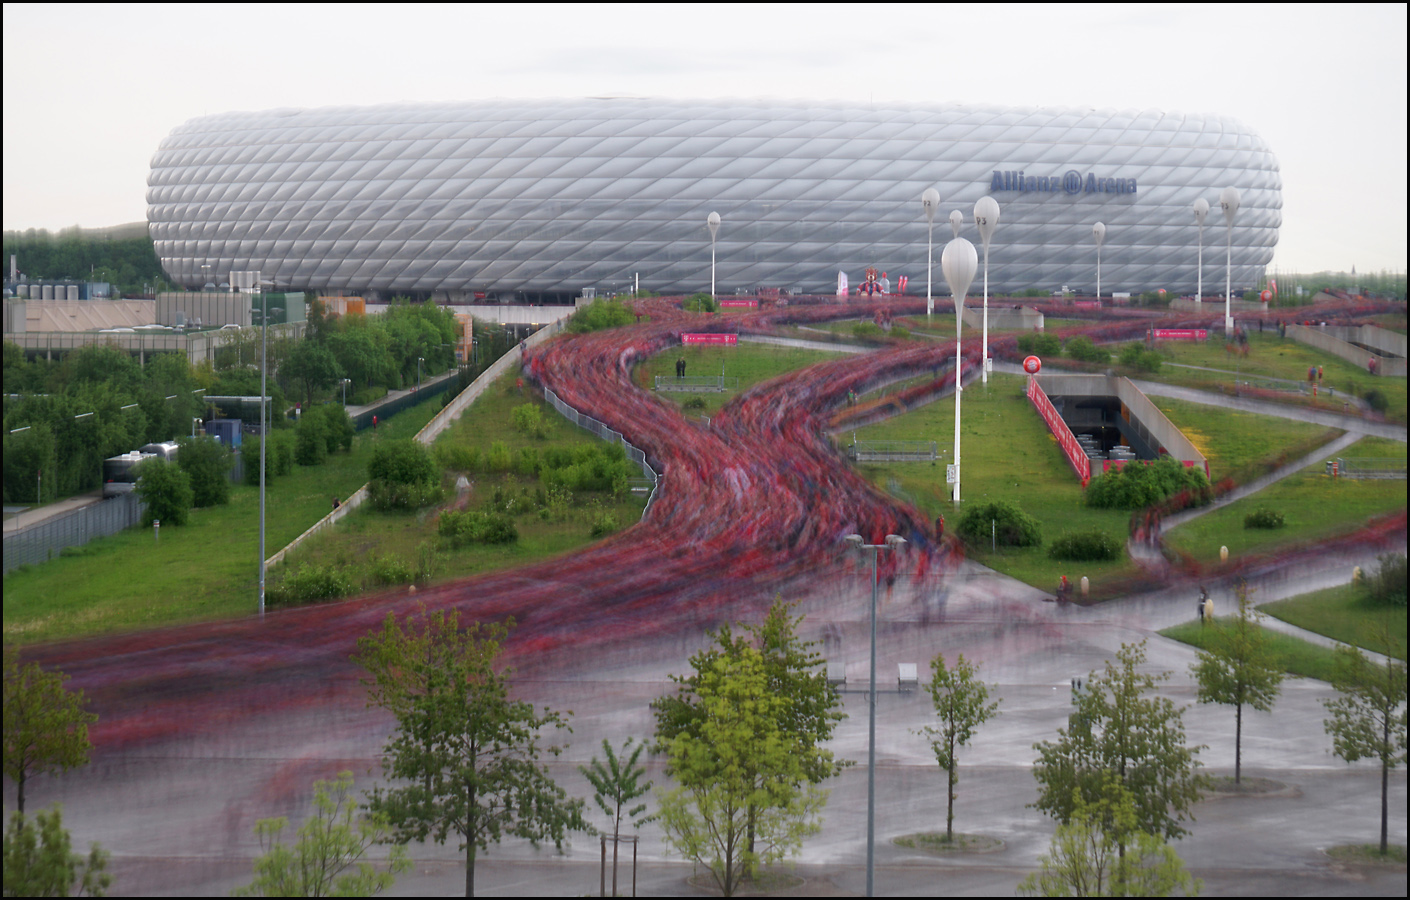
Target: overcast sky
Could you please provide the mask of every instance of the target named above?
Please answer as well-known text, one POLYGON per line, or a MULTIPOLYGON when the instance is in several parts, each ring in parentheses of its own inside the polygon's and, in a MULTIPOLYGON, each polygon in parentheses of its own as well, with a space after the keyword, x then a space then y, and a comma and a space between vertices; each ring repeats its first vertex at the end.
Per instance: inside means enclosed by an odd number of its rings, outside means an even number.
POLYGON ((1233 116, 1262 136, 1281 163, 1284 225, 1272 266, 1283 271, 1407 269, 1407 6, 1279 5, 802 6, 761 7, 615 6, 129 5, 4 4, 4 229, 102 226, 144 220, 149 158, 171 129, 193 117, 227 111, 411 101, 623 95, 671 98, 767 98, 1147 109, 1233 116))

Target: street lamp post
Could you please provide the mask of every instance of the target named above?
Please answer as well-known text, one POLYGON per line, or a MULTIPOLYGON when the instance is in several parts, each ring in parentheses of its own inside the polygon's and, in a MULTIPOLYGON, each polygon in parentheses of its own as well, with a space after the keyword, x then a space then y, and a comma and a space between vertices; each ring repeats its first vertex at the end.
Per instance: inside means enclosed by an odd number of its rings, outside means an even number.
POLYGON ((903 537, 889 533, 882 544, 867 544, 861 534, 851 534, 844 539, 859 550, 871 551, 872 563, 872 582, 870 616, 869 730, 868 735, 868 789, 866 897, 874 896, 874 834, 875 812, 875 731, 876 709, 876 619, 878 584, 877 565, 877 552, 883 549, 894 550, 907 543, 903 537))
POLYGON ((1197 284, 1196 301, 1201 303, 1203 298, 1202 287, 1202 232, 1210 207, 1208 201, 1203 198, 1198 198, 1193 205, 1193 210, 1198 226, 1197 277, 1197 284))
POLYGON ((984 282, 982 360, 982 381, 987 384, 988 376, 991 363, 988 355, 987 328, 988 273, 989 251, 992 237, 999 220, 1000 208, 992 196, 985 195, 977 202, 974 209, 976 223, 984 248, 984 282))
POLYGON ((1233 333, 1233 321, 1231 313, 1231 264, 1232 226, 1241 201, 1241 195, 1237 188, 1231 186, 1225 188, 1220 195, 1220 203, 1226 222, 1226 296, 1225 325, 1226 339, 1233 333))
POLYGON ((952 231, 952 238, 959 238, 962 227, 964 217, 962 212, 958 210, 953 210, 949 215, 949 221, 952 231))
POLYGON ((928 319, 933 312, 932 281, 933 257, 933 222, 940 198, 938 191, 932 187, 925 190, 922 195, 921 199, 927 222, 927 313, 928 319))
POLYGON ((954 298, 957 322, 956 342, 955 393, 955 422, 953 459, 954 475, 953 502, 958 505, 961 499, 960 487, 961 441, 960 434, 962 379, 962 322, 964 298, 978 268, 977 252, 972 243, 963 238, 956 237, 948 243, 942 253, 942 271, 954 298))
MULTIPOLYGON (((269 314, 268 295, 263 291, 263 287, 257 280, 254 286, 260 299, 261 345, 260 433, 260 515, 259 538, 259 590, 258 613, 262 621, 264 615, 266 592, 266 464, 269 430, 266 422, 269 399, 267 395, 267 331, 269 314)), ((271 289, 276 284, 272 277, 268 282, 271 289)))
POLYGON ((721 221, 720 215, 716 212, 712 211, 707 218, 707 226, 711 235, 711 252, 712 256, 711 271, 711 298, 714 298, 716 291, 716 237, 721 221))
POLYGON ((1100 301, 1101 293, 1100 254, 1101 248, 1106 232, 1106 226, 1101 221, 1094 224, 1092 232, 1093 238, 1096 244, 1097 254, 1096 279, 1096 296, 1098 301, 1100 301))
POLYGON ((418 357, 418 378, 417 391, 420 392, 422 383, 422 363, 424 362, 424 358, 418 357))

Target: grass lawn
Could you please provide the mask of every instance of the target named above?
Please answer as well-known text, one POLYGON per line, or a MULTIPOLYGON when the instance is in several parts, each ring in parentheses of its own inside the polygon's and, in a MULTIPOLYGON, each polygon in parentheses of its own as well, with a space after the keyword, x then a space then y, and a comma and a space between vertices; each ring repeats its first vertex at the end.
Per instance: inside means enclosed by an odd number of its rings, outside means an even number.
MULTIPOLYGON (((4 576, 4 641, 22 643, 254 613, 258 600, 258 488, 235 484, 228 506, 193 510, 187 526, 163 528, 156 543, 150 529, 135 528, 70 549, 50 563, 16 570, 4 576)), ((350 454, 333 454, 322 467, 296 467, 292 474, 272 479, 267 485, 266 550, 270 556, 328 513, 333 495, 344 499, 366 482, 367 466, 375 441, 411 437, 441 408, 437 397, 382 421, 378 429, 358 434, 350 454)))
MULTIPOLYGON (((1278 545, 1303 542, 1352 531, 1373 516, 1393 511, 1406 505, 1404 482, 1367 480, 1335 479, 1325 474, 1325 466, 1321 461, 1255 494, 1165 532, 1167 545, 1205 563, 1218 561, 1220 546, 1227 546, 1231 555, 1267 551, 1278 545), (1246 516, 1263 507, 1284 514, 1286 526, 1276 529, 1247 529, 1242 526, 1246 516)), ((1343 452, 1342 456, 1405 456, 1406 444, 1377 438, 1365 438, 1343 452)))
POLYGON ((1341 410, 1341 394, 1348 392, 1358 395, 1371 388, 1379 389, 1388 399, 1387 420, 1406 423, 1407 381, 1403 378, 1379 378, 1371 376, 1365 368, 1289 339, 1280 339, 1275 331, 1255 332, 1250 333, 1250 354, 1245 358, 1225 354, 1223 341, 1216 338, 1205 342, 1163 342, 1159 347, 1164 359, 1179 366, 1164 365, 1156 375, 1139 376, 1151 380, 1209 390, 1226 390, 1235 380, 1286 379, 1305 383, 1309 366, 1322 366, 1324 371, 1322 390, 1316 399, 1306 396, 1288 401, 1318 408, 1341 410), (1184 368, 1180 366, 1199 366, 1220 371, 1184 368), (1330 398, 1325 395, 1329 387, 1333 392, 1330 398))
POLYGON ((1151 400, 1195 445, 1209 459, 1211 480, 1216 481, 1247 469, 1254 464, 1286 453, 1289 459, 1310 452, 1340 436, 1344 432, 1296 420, 1244 412, 1224 407, 1151 396, 1151 400))
MULTIPOLYGON (((645 495, 631 493, 616 501, 608 494, 586 493, 553 509, 547 518, 539 517, 531 502, 541 485, 540 479, 507 474, 478 474, 464 503, 467 508, 479 508, 499 489, 505 499, 527 497, 524 511, 513 518, 520 539, 510 544, 445 547, 437 534, 437 510, 429 508, 414 512, 378 511, 364 506, 331 529, 313 537, 292 554, 284 572, 304 563, 339 566, 358 588, 370 589, 378 586, 372 569, 381 560, 396 560, 414 569, 425 546, 434 556, 432 580, 455 578, 536 562, 595 542, 590 529, 606 514, 618 524, 614 531, 638 522, 645 504, 645 495)), ((495 441, 503 441, 512 451, 525 447, 543 448, 602 444, 595 436, 569 423, 529 390, 521 394, 515 385, 519 372, 511 370, 491 386, 437 440, 437 444, 476 446, 484 453, 495 441), (512 428, 512 409, 526 403, 538 405, 549 430, 547 437, 535 438, 512 428)), ((448 500, 454 502, 456 490, 447 478, 448 500)))
MULTIPOLYGON (((1330 682, 1336 672, 1335 651, 1307 642, 1295 637, 1266 629, 1261 629, 1279 660, 1284 671, 1295 676, 1310 678, 1330 682)), ((1190 645, 1200 649, 1206 649, 1205 639, 1212 632, 1197 620, 1193 620, 1161 631, 1161 635, 1190 645)))
POLYGON ((680 405, 693 397, 704 400, 704 407, 685 410, 686 414, 713 416, 736 395, 758 383, 812 364, 849 355, 845 353, 742 342, 735 346, 715 345, 695 345, 672 348, 650 359, 638 367, 634 374, 635 382, 646 390, 652 390, 655 376, 675 377, 675 362, 683 357, 687 362, 686 376, 722 375, 739 379, 738 390, 703 393, 662 392, 657 395, 680 405))
POLYGON ((1368 598, 1360 586, 1348 584, 1261 605, 1257 608, 1262 612, 1293 625, 1340 641, 1404 660, 1406 656, 1407 610, 1404 606, 1396 607, 1375 603, 1368 598), (1382 633, 1391 636, 1390 642, 1379 640, 1382 633))

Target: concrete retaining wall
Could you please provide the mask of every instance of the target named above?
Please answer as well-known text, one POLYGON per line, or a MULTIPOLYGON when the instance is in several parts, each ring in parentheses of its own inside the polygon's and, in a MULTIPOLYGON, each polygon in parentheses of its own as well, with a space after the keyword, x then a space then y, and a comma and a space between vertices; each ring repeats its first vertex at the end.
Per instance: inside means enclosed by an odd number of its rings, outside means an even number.
POLYGON ((1288 337, 1306 345, 1346 360, 1361 368, 1369 370, 1368 361, 1373 357, 1377 360, 1376 373, 1381 376, 1407 377, 1406 337, 1374 326, 1364 325, 1359 327, 1287 325, 1286 332, 1288 337), (1398 355, 1379 355, 1352 344, 1349 339, 1393 353, 1398 350, 1398 355))
POLYGON ((1119 398, 1125 412, 1130 414, 1129 423, 1139 436, 1153 448, 1160 449, 1179 461, 1196 465, 1208 474, 1208 461, 1183 434, 1148 398, 1125 377, 1100 375, 1041 375, 1035 377, 1047 396, 1106 396, 1119 398))
MULTIPOLYGON (((991 306, 988 312, 988 323, 990 331, 1007 330, 1044 331, 1044 315, 1031 307, 1007 308, 996 308, 991 306)), ((975 329, 982 329, 984 316, 982 304, 976 309, 967 302, 964 311, 964 324, 975 329)))

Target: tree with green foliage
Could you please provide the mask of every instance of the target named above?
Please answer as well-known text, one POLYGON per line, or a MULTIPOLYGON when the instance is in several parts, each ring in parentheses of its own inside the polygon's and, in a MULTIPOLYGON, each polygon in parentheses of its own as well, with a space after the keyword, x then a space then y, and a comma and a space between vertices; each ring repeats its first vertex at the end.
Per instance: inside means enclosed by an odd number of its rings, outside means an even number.
MULTIPOLYGON (((7 420, 7 428, 3 440, 4 498, 5 502, 28 502, 41 503, 42 473, 48 473, 51 480, 56 466, 57 447, 53 431, 47 423, 41 422, 31 425, 20 431, 12 433, 10 429, 25 427, 7 420)), ((52 485, 44 494, 49 497, 54 489, 52 485)))
MULTIPOLYGON (((776 597, 763 623, 757 626, 747 626, 737 635, 727 625, 711 636, 713 644, 690 658, 693 675, 671 677, 680 686, 676 695, 659 698, 651 704, 657 719, 656 752, 668 752, 672 741, 682 732, 698 733, 707 714, 700 700, 699 687, 704 679, 708 684, 721 660, 739 656, 749 647, 762 653, 769 692, 789 700, 777 709, 779 730, 796 746, 808 783, 816 786, 852 763, 840 760, 822 746, 831 738, 838 722, 845 718, 839 694, 828 684, 817 642, 800 640, 796 631, 803 617, 792 615, 793 604, 776 597)), ((755 809, 746 809, 746 874, 753 874, 754 863, 755 809)), ((753 776, 756 781, 769 777, 762 770, 753 776)))
POLYGON ((1236 591, 1238 606, 1234 619, 1207 624, 1207 650, 1197 651, 1197 662, 1190 668, 1198 683, 1198 702, 1231 705, 1236 707, 1236 729, 1235 784, 1241 783, 1241 744, 1242 712, 1245 705, 1262 712, 1269 712, 1278 694, 1283 675, 1283 669, 1267 635, 1257 622, 1258 614, 1248 598, 1253 591, 1242 580, 1236 591))
POLYGON ((988 703, 989 687, 977 679, 978 666, 959 655, 953 667, 947 667, 943 654, 937 654, 931 664, 932 678, 927 687, 941 723, 939 727, 927 726, 915 733, 927 736, 940 767, 947 774, 947 790, 946 843, 953 840, 953 811, 957 778, 957 748, 967 744, 977 728, 996 713, 999 702, 988 703))
POLYGON ((233 463, 232 453, 217 439, 209 436, 195 437, 178 437, 179 450, 176 459, 176 465, 189 476, 193 497, 193 506, 201 508, 227 504, 230 498, 230 486, 229 473, 233 463))
POLYGON ((635 314, 629 307, 617 300, 597 299, 592 303, 579 309, 568 319, 567 330, 573 333, 583 333, 635 323, 635 314))
POLYGON ((623 744, 620 757, 606 738, 601 743, 607 761, 604 765, 595 755, 588 766, 579 766, 579 770, 595 788, 594 798, 599 807, 608 817, 612 824, 613 851, 612 870, 612 896, 617 896, 618 849, 623 815, 627 817, 633 829, 638 829, 654 818, 644 815, 648 805, 644 802, 631 806, 627 805, 649 792, 653 783, 648 780, 643 781, 646 769, 637 762, 646 747, 646 743, 638 743, 633 750, 633 739, 629 737, 623 744))
POLYGON ((309 467, 321 465, 326 461, 328 440, 326 423, 323 417, 310 411, 308 415, 302 415, 296 428, 295 447, 295 460, 300 465, 309 467))
POLYGON ((61 808, 57 805, 48 811, 40 811, 31 823, 21 811, 14 812, 3 838, 3 896, 8 897, 67 897, 77 888, 76 895, 103 896, 113 879, 106 871, 109 854, 94 843, 86 858, 73 853, 70 834, 62 827, 61 808))
POLYGON ((349 771, 340 772, 335 781, 314 781, 314 813, 297 829, 297 840, 291 847, 280 839, 289 822, 285 817, 259 820, 255 828, 263 853, 254 862, 256 877, 254 882, 233 892, 234 896, 298 897, 369 896, 391 887, 397 875, 412 868, 403 845, 393 845, 384 871, 367 858, 369 847, 387 839, 391 830, 384 817, 358 814, 358 805, 350 795, 354 775, 349 771))
MULTIPOLYGON (((1337 673, 1332 684, 1339 696, 1322 702, 1331 716, 1324 721, 1324 728, 1333 740, 1333 753, 1351 764, 1363 758, 1380 762, 1381 774, 1381 818, 1379 853, 1383 856, 1388 852, 1388 778, 1390 770, 1407 761, 1407 676, 1405 663, 1386 656, 1383 664, 1373 664, 1358 647, 1342 645, 1337 648, 1337 673)), ((1386 634, 1381 637, 1387 645, 1393 636, 1386 634)))
POLYGON ((69 677, 58 671, 44 672, 37 663, 20 664, 17 652, 5 647, 3 661, 3 713, 4 731, 3 772, 17 786, 17 810, 23 814, 25 807, 25 789, 28 779, 39 774, 54 774, 87 764, 91 748, 87 729, 98 717, 85 710, 85 699, 82 691, 70 691, 63 686, 69 677))
POLYGON ((670 773, 680 786, 661 795, 659 817, 668 843, 681 855, 706 868, 725 897, 731 897, 758 868, 799 850, 804 838, 820 831, 820 813, 828 794, 811 783, 808 762, 818 754, 807 746, 801 734, 786 727, 793 703, 788 695, 770 691, 765 652, 745 643, 711 659, 707 669, 697 669, 692 679, 694 721, 667 739, 658 728, 657 742, 665 745, 670 773))
POLYGON ((1102 779, 1100 792, 1094 800, 1084 799, 1080 791, 1074 792, 1072 820, 1058 826, 1049 854, 1039 858, 1040 870, 1027 877, 1017 888, 1020 895, 1050 897, 1167 897, 1178 890, 1184 896, 1195 896, 1204 888, 1201 881, 1190 876, 1179 857, 1164 839, 1138 829, 1135 799, 1114 774, 1108 772, 1102 779))
POLYGON ((150 526, 157 520, 163 525, 176 526, 186 524, 195 498, 189 475, 177 465, 160 458, 151 458, 137 465, 137 480, 135 491, 146 505, 142 521, 143 526, 150 526))
POLYGON ((322 344, 308 339, 298 341, 279 370, 279 377, 287 381, 302 383, 305 405, 312 406, 315 392, 321 392, 335 385, 343 373, 333 352, 322 344))
POLYGON ((560 848, 568 830, 588 830, 581 800, 570 800, 539 761, 541 754, 559 755, 561 746, 539 746, 541 731, 567 729, 566 717, 545 707, 540 714, 530 703, 509 699, 510 671, 495 670, 503 642, 513 625, 471 623, 462 629, 456 610, 429 613, 423 610, 403 624, 390 612, 381 630, 359 639, 356 660, 366 671, 371 704, 387 709, 397 719, 397 729, 385 747, 384 770, 390 778, 404 780, 405 787, 373 789, 368 806, 374 814, 387 816, 395 841, 424 840, 429 835, 442 844, 451 833, 462 838, 460 848, 466 855, 466 897, 473 897, 476 855, 509 833, 534 844, 550 839, 560 848))
POLYGON ((320 416, 323 422, 327 453, 331 454, 338 451, 350 452, 356 432, 355 425, 343 406, 333 403, 329 403, 310 411, 310 415, 320 416))
POLYGON ((1132 645, 1122 644, 1115 664, 1108 659, 1102 673, 1092 672, 1074 698, 1076 708, 1066 728, 1059 728, 1057 741, 1034 744, 1039 754, 1033 771, 1041 792, 1035 807, 1064 824, 1072 823, 1079 801, 1091 805, 1099 802, 1107 772, 1116 774, 1134 799, 1137 830, 1169 839, 1187 834, 1180 824, 1198 799, 1197 753, 1202 748, 1187 746, 1181 712, 1170 700, 1152 695, 1158 684, 1170 678, 1170 672, 1154 675, 1137 672, 1146 662, 1145 641, 1132 645))

